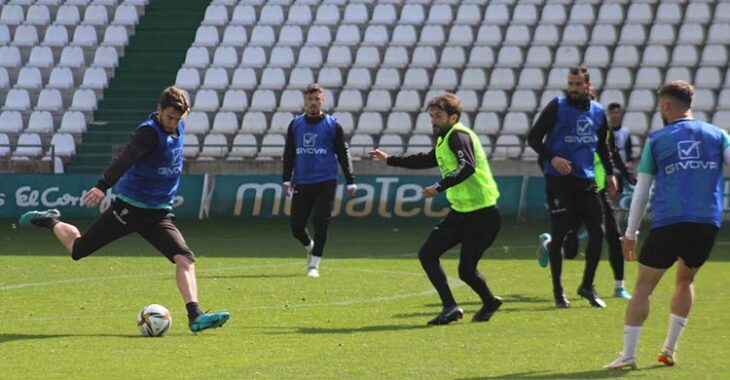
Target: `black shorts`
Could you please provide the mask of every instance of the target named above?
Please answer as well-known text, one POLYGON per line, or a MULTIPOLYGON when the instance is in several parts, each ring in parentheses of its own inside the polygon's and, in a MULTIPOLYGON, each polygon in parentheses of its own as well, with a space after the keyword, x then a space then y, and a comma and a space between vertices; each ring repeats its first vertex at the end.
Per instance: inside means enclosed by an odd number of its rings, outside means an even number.
POLYGON ((699 223, 678 223, 651 229, 642 247, 639 259, 640 263, 649 267, 657 269, 669 269, 680 256, 688 268, 700 268, 709 257, 719 228, 713 224, 699 223))
POLYGON ((135 207, 117 198, 109 208, 96 219, 85 233, 74 242, 72 256, 76 260, 88 256, 109 243, 131 233, 138 233, 174 264, 174 255, 182 255, 195 262, 195 255, 187 245, 182 235, 176 226, 174 214, 168 210, 162 209, 144 209, 135 207))

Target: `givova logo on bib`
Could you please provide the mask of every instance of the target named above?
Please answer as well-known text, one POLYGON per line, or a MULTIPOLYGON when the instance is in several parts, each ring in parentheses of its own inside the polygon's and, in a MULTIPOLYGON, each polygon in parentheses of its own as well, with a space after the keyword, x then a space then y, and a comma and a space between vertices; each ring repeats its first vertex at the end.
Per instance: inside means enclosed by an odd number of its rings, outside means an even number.
POLYGON ((182 174, 183 156, 184 148, 175 148, 171 150, 172 160, 170 167, 158 167, 158 175, 169 176, 174 176, 182 174))
POLYGON ((322 155, 327 153, 327 150, 323 148, 316 148, 316 140, 318 136, 316 133, 304 133, 302 143, 303 147, 299 147, 295 150, 297 154, 313 154, 322 155))
POLYGON ((716 162, 700 160, 700 150, 702 141, 688 140, 684 140, 677 143, 677 152, 679 160, 678 162, 669 164, 664 168, 665 174, 669 175, 684 170, 715 170, 719 168, 719 164, 716 162))
POLYGON ((575 135, 566 135, 564 141, 567 143, 576 143, 585 144, 597 142, 597 138, 594 134, 593 122, 588 118, 584 117, 577 120, 576 125, 576 131, 575 135))

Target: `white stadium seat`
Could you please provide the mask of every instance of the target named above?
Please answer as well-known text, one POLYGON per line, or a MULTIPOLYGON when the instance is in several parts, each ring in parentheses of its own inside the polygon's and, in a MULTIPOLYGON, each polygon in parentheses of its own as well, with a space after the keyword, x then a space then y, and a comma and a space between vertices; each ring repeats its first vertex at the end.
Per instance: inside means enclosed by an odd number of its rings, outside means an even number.
POLYGON ((283 154, 285 142, 284 136, 279 134, 266 134, 263 138, 260 151, 259 156, 263 157, 276 158, 280 158, 283 154))
POLYGON ((379 134, 383 131, 384 125, 382 117, 379 113, 375 112, 363 112, 358 119, 356 130, 357 134, 368 134, 375 135, 379 134))
POLYGON ((21 112, 17 111, 3 111, 0 115, 0 131, 5 137, 8 133, 12 134, 16 134, 20 133, 23 129, 23 120, 21 112))
POLYGON ((82 112, 74 111, 68 111, 63 114, 58 132, 61 132, 75 134, 80 134, 86 131, 86 121, 84 116, 82 112))
POLYGON ((238 131, 239 123, 236 114, 233 112, 218 112, 215 116, 210 133, 219 133, 229 135, 234 134, 238 131))
POLYGON ((211 159, 222 158, 226 156, 228 152, 228 146, 226 137, 222 134, 211 133, 205 136, 202 148, 198 156, 211 159))
POLYGON ((386 134, 381 136, 378 142, 378 149, 379 149, 391 155, 402 155, 405 150, 403 146, 403 140, 400 135, 390 134, 386 134))
POLYGON ((66 67, 56 67, 51 71, 49 80, 47 84, 47 88, 69 89, 75 86, 73 73, 70 68, 66 67))
POLYGON ((410 136, 407 144, 406 155, 421 153, 426 153, 433 149, 433 143, 429 135, 415 134, 410 136))
POLYGON ((185 132, 187 136, 187 134, 200 134, 200 135, 208 133, 210 129, 210 124, 208 116, 205 112, 197 111, 191 111, 187 116, 185 132))
POLYGON ((228 159, 237 158, 250 158, 255 157, 258 151, 256 137, 252 134, 245 133, 243 134, 239 134, 234 137, 230 152, 229 151, 228 159))
POLYGON ((16 148, 13 153, 13 157, 25 157, 29 158, 36 157, 40 157, 43 153, 41 139, 39 135, 34 133, 22 133, 19 137, 16 144, 16 148))
POLYGON ((184 146, 183 153, 185 158, 195 158, 199 153, 200 149, 199 145, 199 140, 197 136, 192 134, 184 134, 184 146))
POLYGON ((63 133, 58 133, 53 135, 50 144, 54 148, 53 152, 55 156, 64 157, 69 157, 75 155, 76 151, 75 141, 71 134, 63 133))

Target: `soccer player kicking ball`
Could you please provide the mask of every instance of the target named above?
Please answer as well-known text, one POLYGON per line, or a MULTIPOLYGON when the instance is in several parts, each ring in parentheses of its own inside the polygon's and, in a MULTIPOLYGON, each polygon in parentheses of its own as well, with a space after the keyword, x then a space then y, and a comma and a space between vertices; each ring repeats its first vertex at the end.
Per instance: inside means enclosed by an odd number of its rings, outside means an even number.
POLYGON ((58 210, 30 211, 22 215, 19 222, 22 227, 32 225, 51 229, 70 254, 73 260, 79 260, 90 255, 112 241, 134 232, 138 233, 175 264, 177 285, 187 308, 190 331, 195 332, 223 326, 231 315, 227 312, 206 314, 199 308, 195 270, 195 256, 175 224, 172 212, 172 204, 178 188, 182 171, 184 118, 189 109, 189 102, 185 93, 178 88, 168 87, 163 92, 156 111, 133 132, 130 141, 117 155, 96 185, 85 194, 83 201, 87 207, 95 207, 104 199, 106 190, 116 184, 118 195, 112 205, 94 221, 85 234, 81 234, 77 227, 59 220, 61 215, 58 210))
POLYGON ((434 228, 418 254, 422 266, 441 299, 444 308, 436 317, 429 321, 428 325, 441 325, 451 323, 463 317, 463 311, 456 302, 452 294, 439 259, 445 252, 460 243, 459 277, 477 293, 484 304, 472 317, 475 322, 488 321, 502 304, 501 299, 493 295, 477 266, 484 252, 493 242, 500 228, 501 219, 496 203, 499 193, 498 188, 491 174, 487 159, 477 135, 470 129, 458 122, 463 109, 460 100, 455 94, 447 93, 429 101, 428 108, 437 142, 436 147, 429 152, 400 157, 391 156, 377 149, 369 152, 370 157, 393 166, 415 169, 439 167, 443 179, 423 190, 423 196, 428 199, 446 190, 446 196, 451 205, 450 213, 434 228))
POLYGON ((693 119, 691 109, 694 87, 683 81, 672 81, 662 86, 658 92, 660 113, 665 123, 663 128, 651 134, 644 146, 638 170, 638 179, 631 204, 628 223, 624 238, 624 253, 627 260, 634 259, 637 231, 648 200, 651 186, 654 181, 653 219, 651 228, 639 256, 638 276, 633 296, 628 305, 625 317, 623 350, 616 360, 604 367, 613 369, 636 368, 636 351, 643 323, 649 314, 649 297, 667 269, 678 261, 674 294, 671 303, 667 337, 656 360, 668 366, 675 365, 677 343, 684 328, 694 300, 694 277, 708 258, 721 223, 723 194, 722 163, 730 164, 730 139, 726 132, 713 125, 693 119))

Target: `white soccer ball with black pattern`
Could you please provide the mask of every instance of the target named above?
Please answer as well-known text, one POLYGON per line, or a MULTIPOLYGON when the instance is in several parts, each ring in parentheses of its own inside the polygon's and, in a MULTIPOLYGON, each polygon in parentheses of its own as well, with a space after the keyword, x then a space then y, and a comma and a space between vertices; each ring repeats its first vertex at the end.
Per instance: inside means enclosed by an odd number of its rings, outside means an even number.
POLYGON ((137 320, 137 326, 143 335, 149 337, 156 337, 163 336, 168 331, 172 324, 172 319, 169 310, 163 306, 158 304, 150 304, 143 308, 138 315, 137 320))

